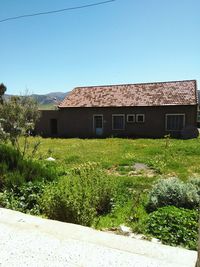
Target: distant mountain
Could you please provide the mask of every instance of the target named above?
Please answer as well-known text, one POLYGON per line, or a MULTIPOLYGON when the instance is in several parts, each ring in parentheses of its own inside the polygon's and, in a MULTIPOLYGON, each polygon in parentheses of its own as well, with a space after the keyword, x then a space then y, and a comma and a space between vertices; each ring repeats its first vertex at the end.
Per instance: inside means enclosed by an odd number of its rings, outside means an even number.
MULTIPOLYGON (((32 97, 38 102, 39 106, 48 105, 48 106, 53 105, 51 106, 57 105, 62 101, 63 101, 66 95, 70 93, 69 92, 65 93, 59 92, 51 92, 53 93, 43 94, 45 95, 33 94, 29 96, 32 97)), ((5 94, 5 99, 8 99, 13 96, 11 95, 5 94)))
POLYGON ((44 95, 32 94, 31 97, 33 97, 38 103, 39 104, 44 105, 49 104, 53 103, 51 104, 57 104, 64 100, 65 96, 69 93, 56 92, 52 92, 54 93, 49 93, 44 95))

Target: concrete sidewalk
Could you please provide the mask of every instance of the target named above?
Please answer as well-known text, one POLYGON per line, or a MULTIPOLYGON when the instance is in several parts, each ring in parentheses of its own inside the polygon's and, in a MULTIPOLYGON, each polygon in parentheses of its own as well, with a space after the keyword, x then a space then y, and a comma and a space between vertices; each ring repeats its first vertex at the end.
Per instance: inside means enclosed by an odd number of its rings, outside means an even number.
POLYGON ((18 212, 0 208, 0 267, 12 266, 16 267, 31 266, 37 267, 44 266, 70 266, 96 267, 97 266, 130 267, 194 267, 197 255, 196 251, 190 251, 185 249, 172 247, 159 244, 152 243, 148 241, 135 239, 94 230, 90 228, 77 225, 59 222, 28 215, 18 212))

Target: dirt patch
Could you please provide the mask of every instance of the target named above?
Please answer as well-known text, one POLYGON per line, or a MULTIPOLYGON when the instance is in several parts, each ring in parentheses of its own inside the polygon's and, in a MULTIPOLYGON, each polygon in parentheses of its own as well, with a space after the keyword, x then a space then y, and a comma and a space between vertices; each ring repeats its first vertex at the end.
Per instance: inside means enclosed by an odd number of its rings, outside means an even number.
POLYGON ((143 163, 134 163, 133 167, 133 171, 129 172, 129 175, 133 176, 137 175, 137 176, 139 175, 148 177, 152 177, 155 176, 155 171, 149 167, 147 167, 149 166, 143 163))
POLYGON ((110 174, 113 174, 117 176, 143 176, 150 177, 150 178, 155 176, 155 171, 152 169, 147 165, 143 163, 135 163, 131 166, 132 165, 127 165, 114 167, 108 170, 109 175, 110 174))
POLYGON ((142 163, 136 163, 133 165, 133 169, 136 171, 141 171, 144 170, 142 171, 146 170, 150 170, 150 169, 146 164, 142 163))

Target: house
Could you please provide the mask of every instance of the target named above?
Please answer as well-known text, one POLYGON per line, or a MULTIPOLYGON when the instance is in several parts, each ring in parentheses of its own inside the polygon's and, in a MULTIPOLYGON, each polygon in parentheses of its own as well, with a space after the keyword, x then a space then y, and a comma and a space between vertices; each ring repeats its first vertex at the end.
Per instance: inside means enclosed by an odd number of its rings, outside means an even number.
POLYGON ((199 129, 200 125, 200 92, 199 89, 197 92, 198 96, 198 106, 197 119, 197 126, 199 129))
POLYGON ((54 110, 42 111, 41 117, 36 128, 36 132, 47 137, 78 137, 82 138, 103 137, 115 136, 122 137, 148 137, 155 138, 162 137, 168 134, 175 137, 181 137, 182 131, 188 128, 196 128, 198 99, 197 94, 197 84, 195 80, 186 80, 184 81, 160 82, 151 83, 131 84, 82 87, 78 87, 72 90, 58 107, 58 110, 54 110))

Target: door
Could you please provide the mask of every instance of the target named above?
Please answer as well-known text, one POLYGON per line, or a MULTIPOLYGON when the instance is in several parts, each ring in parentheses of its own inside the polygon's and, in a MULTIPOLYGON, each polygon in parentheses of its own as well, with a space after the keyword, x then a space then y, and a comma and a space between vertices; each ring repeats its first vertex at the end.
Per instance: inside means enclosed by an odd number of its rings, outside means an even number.
POLYGON ((94 115, 93 118, 93 126, 94 132, 96 136, 101 136, 103 133, 103 115, 94 115))
POLYGON ((56 134, 57 136, 58 130, 57 119, 50 119, 50 127, 51 135, 55 136, 56 134))

